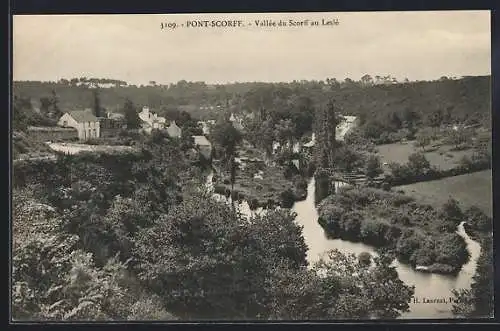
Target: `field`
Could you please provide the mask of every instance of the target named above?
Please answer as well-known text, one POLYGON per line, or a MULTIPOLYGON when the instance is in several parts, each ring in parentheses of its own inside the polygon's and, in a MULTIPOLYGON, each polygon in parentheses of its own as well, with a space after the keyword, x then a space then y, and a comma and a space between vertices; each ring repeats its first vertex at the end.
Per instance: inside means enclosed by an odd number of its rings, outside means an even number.
POLYGON ((423 182, 395 187, 394 190, 402 190, 407 194, 416 198, 425 203, 436 206, 440 206, 444 203, 451 197, 459 201, 462 207, 468 207, 475 204, 491 217, 492 215, 492 174, 491 170, 477 172, 458 176, 444 178, 439 180, 423 182))
MULTIPOLYGON (((425 152, 425 156, 433 166, 435 166, 440 170, 448 170, 457 166, 458 163, 464 155, 471 156, 473 149, 458 151, 449 151, 453 146, 446 145, 442 145, 436 148, 426 147, 427 152, 425 152)), ((410 154, 417 152, 422 152, 422 148, 415 147, 413 141, 409 141, 405 143, 397 143, 381 145, 376 147, 382 163, 389 163, 394 162, 402 164, 406 163, 410 154)), ((387 166, 383 167, 387 170, 387 166)))

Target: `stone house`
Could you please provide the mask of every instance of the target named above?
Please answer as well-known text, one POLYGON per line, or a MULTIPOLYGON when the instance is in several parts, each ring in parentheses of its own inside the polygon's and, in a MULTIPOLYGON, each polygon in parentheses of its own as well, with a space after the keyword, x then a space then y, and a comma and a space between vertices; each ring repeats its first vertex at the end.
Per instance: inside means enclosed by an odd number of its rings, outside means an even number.
POLYGON ((91 111, 85 110, 83 111, 75 111, 65 112, 58 121, 58 125, 66 128, 71 127, 76 129, 78 133, 79 140, 86 140, 98 138, 100 137, 100 126, 99 119, 93 115, 91 111))
POLYGON ((158 116, 156 113, 150 111, 149 107, 145 106, 144 106, 141 112, 138 114, 140 119, 142 122, 142 128, 145 132, 150 133, 154 129, 158 129, 160 130, 165 128, 166 119, 163 117, 158 116))

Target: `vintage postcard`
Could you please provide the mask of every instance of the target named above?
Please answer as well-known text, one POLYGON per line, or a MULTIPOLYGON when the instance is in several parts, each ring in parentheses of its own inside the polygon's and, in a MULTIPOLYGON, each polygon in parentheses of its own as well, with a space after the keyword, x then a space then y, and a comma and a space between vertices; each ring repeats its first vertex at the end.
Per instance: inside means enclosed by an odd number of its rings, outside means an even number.
POLYGON ((434 319, 493 317, 491 76, 490 11, 423 11, 419 12, 354 12, 110 15, 13 15, 12 102, 12 268, 11 321, 190 321, 434 319))

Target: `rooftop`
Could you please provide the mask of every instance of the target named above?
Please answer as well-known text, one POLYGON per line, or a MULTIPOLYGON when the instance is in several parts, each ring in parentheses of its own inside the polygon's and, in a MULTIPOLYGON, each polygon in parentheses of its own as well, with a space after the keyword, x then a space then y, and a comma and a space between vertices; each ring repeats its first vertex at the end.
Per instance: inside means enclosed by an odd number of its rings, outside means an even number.
POLYGON ((212 145, 211 144, 205 136, 193 136, 194 140, 194 143, 197 145, 208 146, 212 145))
POLYGON ((94 116, 91 112, 92 111, 85 110, 83 111, 72 111, 68 112, 70 116, 80 123, 83 122, 97 122, 98 120, 98 118, 94 116))

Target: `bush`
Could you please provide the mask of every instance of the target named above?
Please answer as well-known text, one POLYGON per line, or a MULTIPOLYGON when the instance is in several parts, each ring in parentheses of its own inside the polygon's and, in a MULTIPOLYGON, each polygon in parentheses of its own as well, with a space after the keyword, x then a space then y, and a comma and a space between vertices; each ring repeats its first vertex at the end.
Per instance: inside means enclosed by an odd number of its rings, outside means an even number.
POLYGON ((449 233, 451 234, 446 234, 440 237, 438 242, 436 242, 436 254, 437 252, 436 261, 437 263, 446 264, 458 267, 468 261, 469 255, 466 244, 464 240, 461 236, 456 233, 449 233))
POLYGON ((388 231, 389 225, 380 221, 373 220, 367 221, 362 222, 360 229, 360 238, 362 238, 365 243, 378 247, 383 246, 387 244, 385 237, 385 233, 388 231))
POLYGON ((480 232, 490 232, 492 229, 492 218, 486 215, 481 209, 476 206, 470 206, 464 213, 464 219, 471 229, 476 230, 480 232))
POLYGON ((424 238, 422 236, 411 230, 405 230, 400 237, 397 242, 396 247, 396 253, 399 259, 403 262, 410 262, 413 254, 419 249, 422 242, 424 238))
POLYGON ((370 253, 366 252, 363 252, 358 255, 358 261, 360 265, 365 266, 370 266, 372 258, 370 253))
POLYGON ((445 219, 450 221, 454 223, 457 225, 464 220, 464 215, 461 209, 457 200, 450 198, 442 207, 441 214, 445 219))
POLYGON ((417 250, 410 256, 409 263, 415 266, 430 266, 435 260, 435 252, 432 250, 427 249, 423 248, 421 248, 417 250))
POLYGON ((259 204, 258 199, 254 198, 253 198, 248 202, 250 210, 254 211, 255 210, 257 209, 259 204))
POLYGON ((358 241, 360 238, 360 232, 362 221, 362 215, 356 212, 350 212, 345 214, 340 218, 339 227, 343 238, 353 241, 358 241))
POLYGON ((308 183, 307 183, 306 179, 305 179, 301 176, 296 176, 294 179, 294 184, 295 188, 299 189, 300 190, 307 190, 308 183))
POLYGON ((280 205, 284 208, 291 208, 293 205, 296 199, 296 197, 292 190, 291 189, 287 189, 280 194, 281 201, 280 205))

